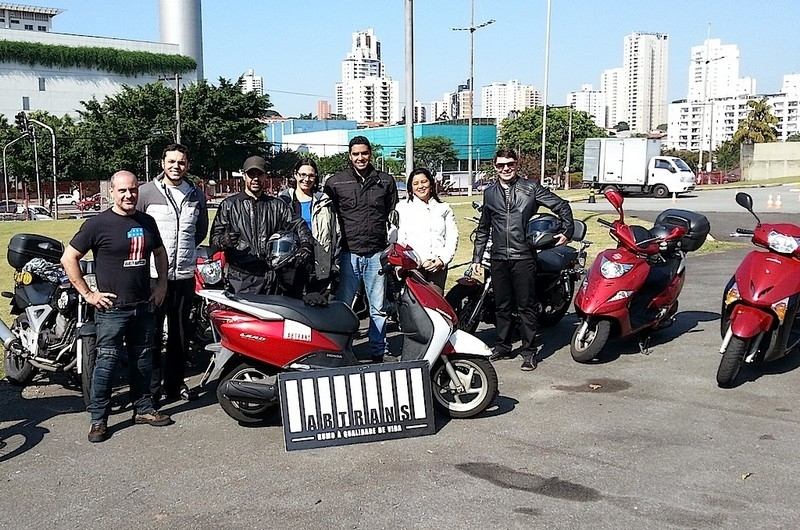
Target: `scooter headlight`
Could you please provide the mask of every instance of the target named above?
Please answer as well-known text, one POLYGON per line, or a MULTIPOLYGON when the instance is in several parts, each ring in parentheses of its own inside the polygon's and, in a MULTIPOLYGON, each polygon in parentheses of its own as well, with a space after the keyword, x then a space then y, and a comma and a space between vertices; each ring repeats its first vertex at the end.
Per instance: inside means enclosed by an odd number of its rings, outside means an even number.
POLYGON ((785 235, 775 231, 771 231, 769 234, 767 239, 769 248, 781 254, 791 254, 795 252, 800 245, 797 239, 793 237, 785 235))
POLYGON ((600 271, 603 277, 609 279, 618 278, 628 272, 633 268, 633 264, 624 264, 612 261, 604 257, 603 258, 600 269, 600 271))
POLYGON ((222 280, 222 265, 220 260, 213 260, 199 266, 199 271, 205 284, 216 284, 222 280))
POLYGON ((730 288, 725 294, 724 302, 726 306, 731 304, 736 301, 741 299, 737 283, 734 282, 730 288))
POLYGON ((617 292, 614 296, 609 299, 608 302, 612 302, 623 299, 629 298, 633 293, 633 291, 629 290, 622 290, 617 292))

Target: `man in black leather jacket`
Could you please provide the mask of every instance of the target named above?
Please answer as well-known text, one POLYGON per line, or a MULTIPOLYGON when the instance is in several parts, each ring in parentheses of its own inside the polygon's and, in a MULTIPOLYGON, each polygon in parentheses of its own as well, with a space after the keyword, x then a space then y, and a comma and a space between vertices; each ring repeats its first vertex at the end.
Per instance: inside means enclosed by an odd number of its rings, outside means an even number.
POLYGON ((245 162, 242 170, 245 186, 243 191, 221 202, 211 228, 211 244, 224 250, 228 268, 228 282, 235 293, 265 294, 276 282, 275 271, 269 270, 267 259, 267 242, 274 233, 285 231, 295 231, 301 244, 296 263, 306 262, 313 254, 313 241, 311 233, 303 219, 295 216, 291 208, 282 201, 263 192, 262 183, 266 177, 266 162, 260 156, 251 156, 245 162))
POLYGON ((490 261, 496 308, 496 344, 490 359, 494 361, 513 358, 511 340, 512 312, 516 306, 520 317, 522 344, 519 353, 523 356, 522 371, 529 371, 536 368, 534 341, 537 325, 534 309, 536 301, 535 290, 536 258, 526 241, 526 225, 542 204, 562 219, 564 233, 558 236, 558 244, 565 244, 572 235, 574 229, 572 212, 569 203, 534 181, 521 178, 516 174, 517 156, 513 150, 501 149, 494 156, 494 165, 498 175, 497 181, 485 189, 483 208, 477 228, 472 263, 472 274, 482 274, 481 260, 491 231, 492 243, 490 261))

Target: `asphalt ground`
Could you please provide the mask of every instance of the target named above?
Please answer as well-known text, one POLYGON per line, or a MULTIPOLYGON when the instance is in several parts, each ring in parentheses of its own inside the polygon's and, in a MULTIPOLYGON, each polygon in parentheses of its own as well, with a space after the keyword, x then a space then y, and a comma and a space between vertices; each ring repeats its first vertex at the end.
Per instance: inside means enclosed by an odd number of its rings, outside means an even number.
MULTIPOLYGON (((572 312, 558 325, 544 333, 537 371, 520 372, 520 360, 498 362, 500 393, 494 407, 476 419, 454 420, 438 417, 436 435, 286 453, 280 426, 241 427, 218 406, 213 392, 203 391, 199 400, 166 405, 176 423, 160 428, 133 424, 122 395, 110 423, 112 437, 102 444, 87 443, 88 421, 78 390, 68 388, 64 374, 41 377, 23 391, 0 381, 0 471, 0 528, 60 528, 105 527, 190 529, 197 528, 581 528, 796 528, 800 524, 796 496, 800 483, 798 470, 800 357, 792 356, 765 366, 744 368, 741 385, 729 390, 717 389, 720 297, 726 281, 748 249, 744 248, 719 253, 689 256, 686 283, 675 325, 652 336, 649 355, 641 354, 636 340, 612 341, 598 362, 584 366, 571 361, 568 344, 576 322, 572 312)), ((491 344, 494 331, 481 328, 477 334, 491 344)))

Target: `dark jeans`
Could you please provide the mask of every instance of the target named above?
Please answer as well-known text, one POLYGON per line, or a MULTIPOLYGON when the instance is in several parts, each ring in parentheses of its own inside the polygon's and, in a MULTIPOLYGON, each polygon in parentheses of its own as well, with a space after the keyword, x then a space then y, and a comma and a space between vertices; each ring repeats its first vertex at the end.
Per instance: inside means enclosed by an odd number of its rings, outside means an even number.
POLYGON ((512 348, 511 336, 512 324, 512 312, 516 306, 520 317, 520 330, 522 338, 520 353, 523 357, 529 357, 535 354, 534 338, 538 327, 534 310, 535 302, 535 285, 536 263, 535 259, 524 259, 520 260, 491 260, 491 271, 496 307, 496 330, 497 334, 496 349, 506 352, 510 352, 512 348))
POLYGON ((141 414, 154 412, 152 397, 148 392, 148 386, 151 378, 155 315, 149 303, 143 303, 133 307, 116 308, 96 313, 97 333, 97 356, 91 391, 91 402, 87 409, 91 416, 91 422, 96 423, 107 420, 109 413, 109 405, 113 387, 114 374, 123 354, 127 354, 128 358, 130 389, 130 398, 136 413, 141 414))
POLYGON ((155 332, 155 347, 153 351, 153 364, 150 388, 152 395, 159 395, 177 396, 184 382, 186 365, 189 354, 189 340, 190 316, 195 290, 195 282, 194 278, 178 280, 169 280, 167 284, 167 292, 165 300, 156 313, 155 332), (164 323, 166 319, 167 325, 167 335, 166 352, 162 362, 162 351, 164 344, 164 323))

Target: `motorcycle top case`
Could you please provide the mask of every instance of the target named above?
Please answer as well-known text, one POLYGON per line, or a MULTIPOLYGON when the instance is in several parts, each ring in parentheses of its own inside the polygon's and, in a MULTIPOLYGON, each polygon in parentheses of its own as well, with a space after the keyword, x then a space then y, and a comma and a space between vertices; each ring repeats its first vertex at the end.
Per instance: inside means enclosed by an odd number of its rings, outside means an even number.
POLYGON ((689 226, 689 231, 681 240, 681 249, 685 251, 694 251, 699 249, 705 241, 710 231, 710 224, 708 220, 704 215, 691 211, 679 209, 667 209, 659 214, 653 225, 660 225, 669 228, 676 226, 689 226))
POLYGON ((57 240, 45 236, 33 234, 16 234, 11 239, 7 251, 7 260, 10 265, 16 269, 20 269, 31 260, 35 258, 42 258, 49 262, 55 263, 59 262, 64 250, 62 243, 57 240))

